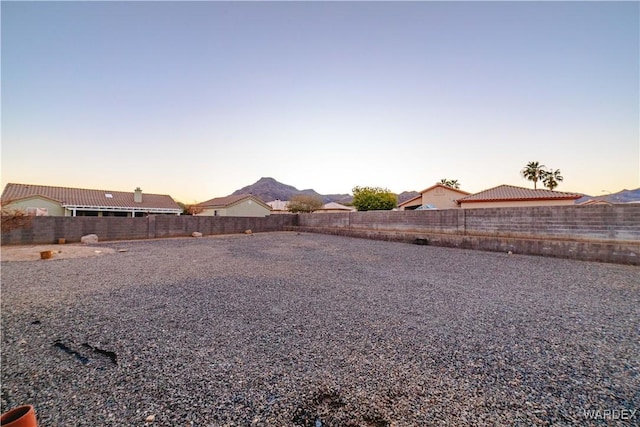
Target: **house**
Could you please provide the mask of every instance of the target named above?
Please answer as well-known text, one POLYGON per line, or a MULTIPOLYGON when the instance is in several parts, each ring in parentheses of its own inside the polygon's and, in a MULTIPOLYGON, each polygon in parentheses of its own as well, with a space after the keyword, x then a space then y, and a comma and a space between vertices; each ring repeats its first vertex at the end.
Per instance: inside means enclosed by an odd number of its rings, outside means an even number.
POLYGON ((40 216, 114 216, 125 217, 144 216, 152 214, 159 214, 180 215, 183 211, 169 195, 143 194, 141 189, 137 188, 132 192, 127 192, 60 187, 24 184, 8 183, 1 196, 2 207, 3 211, 23 211, 29 215, 40 216))
POLYGON ((419 195, 398 205, 399 210, 415 210, 421 206, 430 205, 437 209, 445 209, 458 208, 457 200, 463 197, 470 195, 470 193, 438 183, 421 191, 419 195))
POLYGON ((579 194, 554 191, 543 189, 531 189, 507 185, 501 185, 496 187, 489 189, 458 199, 459 206, 466 209, 473 208, 513 207, 542 206, 574 205, 575 201, 583 196, 579 194))
POLYGON ((353 207, 346 206, 335 202, 330 202, 325 204, 319 209, 315 210, 314 213, 328 213, 345 212, 349 212, 357 210, 353 207))
POLYGON ((578 199, 575 203, 580 206, 593 205, 610 205, 614 204, 604 199, 600 199, 592 198, 594 199, 590 199, 583 202, 580 202, 578 199))
MULTIPOLYGON (((335 202, 328 202, 330 203, 323 204, 320 208, 313 211, 313 213, 325 213, 346 212, 355 211, 355 208, 346 206, 335 202)), ((275 200, 267 203, 271 208, 273 214, 285 214, 290 213, 288 206, 288 201, 275 200)))
POLYGON ((262 217, 271 215, 271 207, 258 198, 250 194, 243 194, 239 195, 233 195, 224 197, 214 198, 195 205, 196 210, 200 211, 194 215, 201 216, 225 216, 248 217, 262 217))
POLYGON ((281 214, 290 213, 288 209, 288 201, 283 201, 278 199, 267 203, 268 206, 270 206, 272 215, 273 214, 281 214))

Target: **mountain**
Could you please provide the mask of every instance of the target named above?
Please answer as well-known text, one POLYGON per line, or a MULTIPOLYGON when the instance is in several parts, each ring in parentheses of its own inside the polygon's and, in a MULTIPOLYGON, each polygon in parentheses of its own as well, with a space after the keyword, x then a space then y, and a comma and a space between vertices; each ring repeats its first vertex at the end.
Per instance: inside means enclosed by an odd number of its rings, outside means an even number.
POLYGON ((293 195, 300 194, 312 195, 320 198, 326 203, 333 202, 344 203, 351 200, 352 196, 348 194, 340 194, 322 195, 311 189, 299 190, 293 186, 281 183, 270 177, 263 177, 256 182, 235 191, 230 195, 251 194, 261 199, 266 203, 275 200, 279 200, 288 201, 293 195))
POLYGON ((582 203, 589 200, 595 200, 604 201, 615 204, 620 203, 640 202, 640 188, 629 190, 625 189, 616 193, 606 195, 596 196, 590 196, 586 195, 581 198, 576 200, 576 203, 582 203))
MULTIPOLYGON (((270 177, 263 177, 256 182, 235 191, 230 195, 248 194, 252 194, 267 203, 274 200, 279 200, 288 201, 293 195, 300 194, 312 195, 321 198, 325 203, 334 202, 344 204, 348 204, 352 202, 353 196, 349 194, 333 194, 323 195, 318 193, 312 189, 299 190, 293 186, 281 183, 270 177)), ((406 191, 398 194, 398 202, 401 203, 420 194, 415 191, 406 191)))

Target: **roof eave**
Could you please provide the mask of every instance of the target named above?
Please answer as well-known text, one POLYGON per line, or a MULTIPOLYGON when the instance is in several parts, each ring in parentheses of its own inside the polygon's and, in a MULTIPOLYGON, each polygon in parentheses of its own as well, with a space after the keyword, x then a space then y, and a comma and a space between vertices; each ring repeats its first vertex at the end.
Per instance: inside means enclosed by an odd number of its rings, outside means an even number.
POLYGON ((553 198, 510 198, 490 199, 486 199, 466 200, 462 199, 458 200, 458 203, 471 203, 492 202, 499 202, 522 201, 533 201, 531 202, 540 201, 547 201, 570 200, 576 200, 581 197, 555 197, 553 198))

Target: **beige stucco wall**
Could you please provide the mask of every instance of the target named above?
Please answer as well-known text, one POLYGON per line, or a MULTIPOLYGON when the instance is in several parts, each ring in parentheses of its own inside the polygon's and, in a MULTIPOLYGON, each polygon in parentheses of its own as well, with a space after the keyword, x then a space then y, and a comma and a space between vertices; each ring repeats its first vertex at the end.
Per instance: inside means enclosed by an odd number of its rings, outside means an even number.
POLYGON ((218 210, 218 216, 256 217, 262 217, 270 215, 271 211, 260 204, 252 200, 246 200, 226 208, 217 208, 219 209, 209 208, 205 209, 197 216, 214 216, 215 211, 218 210))
POLYGON ((439 209, 447 209, 456 208, 460 207, 454 201, 466 196, 464 194, 453 190, 441 187, 436 187, 422 194, 422 205, 429 204, 439 209))
POLYGON ((240 203, 238 203, 231 206, 226 210, 226 216, 234 216, 257 217, 262 217, 270 215, 271 212, 270 209, 266 208, 262 205, 252 200, 244 200, 240 203))
POLYGON ((38 197, 32 197, 19 200, 5 206, 3 206, 3 210, 11 212, 14 211, 22 211, 26 213, 27 208, 46 208, 49 216, 65 216, 65 209, 58 203, 49 199, 38 197))
POLYGON ((546 200, 538 201, 535 200, 531 201, 506 201, 484 202, 473 202, 461 203, 461 207, 465 209, 484 208, 492 208, 515 207, 542 206, 556 206, 575 205, 574 200, 546 200))

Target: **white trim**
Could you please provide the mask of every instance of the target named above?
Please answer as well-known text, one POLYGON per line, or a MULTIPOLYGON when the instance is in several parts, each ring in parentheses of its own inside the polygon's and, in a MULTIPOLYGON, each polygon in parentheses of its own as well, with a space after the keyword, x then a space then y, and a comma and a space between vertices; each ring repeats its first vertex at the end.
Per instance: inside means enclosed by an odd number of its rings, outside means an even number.
POLYGON ((159 208, 125 207, 103 206, 79 205, 63 204, 62 207, 75 211, 80 210, 86 211, 87 210, 101 211, 124 212, 144 212, 180 214, 183 211, 179 209, 163 208, 159 208))

